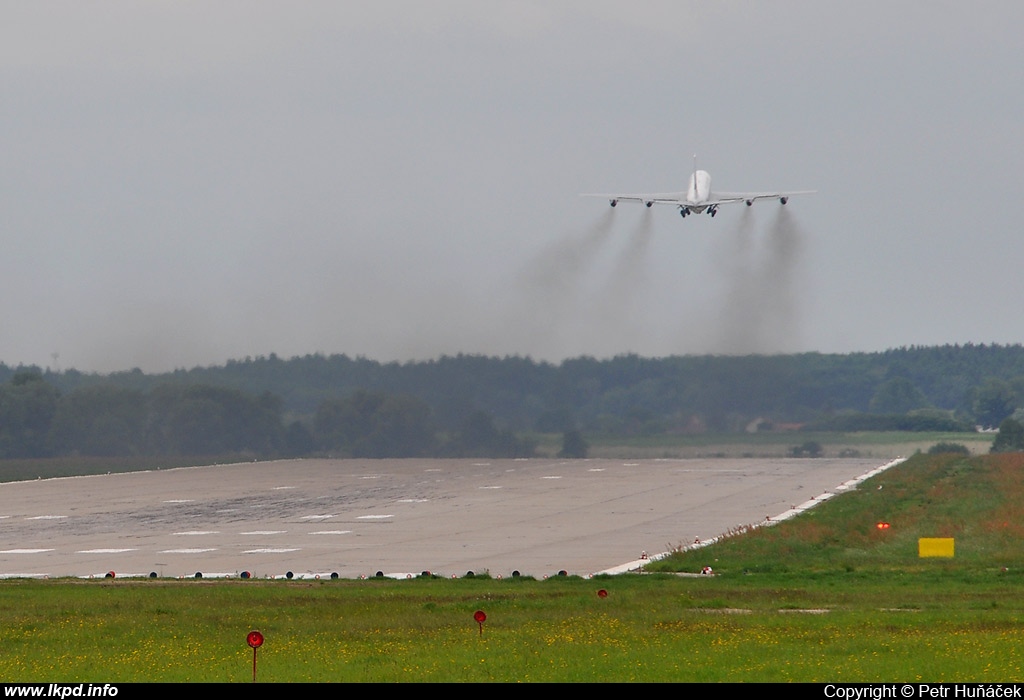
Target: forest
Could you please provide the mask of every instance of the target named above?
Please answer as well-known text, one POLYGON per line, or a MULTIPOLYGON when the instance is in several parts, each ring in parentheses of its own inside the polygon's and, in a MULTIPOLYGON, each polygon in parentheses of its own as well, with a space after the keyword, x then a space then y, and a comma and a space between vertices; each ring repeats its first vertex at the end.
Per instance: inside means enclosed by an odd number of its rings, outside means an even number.
POLYGON ((361 357, 313 355, 283 359, 275 355, 230 361, 223 365, 148 374, 137 369, 109 374, 0 365, 0 459, 55 456, 196 455, 250 455, 254 457, 314 455, 385 457, 426 456, 524 456, 533 453, 532 434, 558 432, 576 439, 581 435, 640 435, 782 429, 970 431, 1024 415, 1024 346, 967 344, 893 349, 878 353, 643 357, 628 354, 607 359, 578 357, 555 364, 518 356, 455 355, 426 361, 384 363, 361 357))

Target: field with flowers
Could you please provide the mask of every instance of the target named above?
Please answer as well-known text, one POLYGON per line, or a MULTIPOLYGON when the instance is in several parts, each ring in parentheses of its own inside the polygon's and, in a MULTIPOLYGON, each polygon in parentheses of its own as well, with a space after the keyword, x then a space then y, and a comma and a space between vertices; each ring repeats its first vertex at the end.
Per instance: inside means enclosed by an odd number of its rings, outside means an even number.
POLYGON ((1024 574, 1020 544, 1024 500, 1021 496, 1024 457, 1007 455, 988 457, 918 457, 799 519, 770 528, 759 528, 717 545, 674 557, 661 566, 689 572, 711 564, 714 577, 655 573, 613 577, 492 580, 487 578, 349 581, 168 581, 164 580, 48 581, 0 581, 0 678, 4 681, 252 681, 253 651, 245 644, 248 631, 258 628, 266 638, 258 654, 258 681, 592 681, 1022 681, 1024 662, 1024 574), (955 537, 957 555, 951 559, 919 559, 917 537, 955 537), (473 617, 477 610, 487 614, 481 625, 473 617))

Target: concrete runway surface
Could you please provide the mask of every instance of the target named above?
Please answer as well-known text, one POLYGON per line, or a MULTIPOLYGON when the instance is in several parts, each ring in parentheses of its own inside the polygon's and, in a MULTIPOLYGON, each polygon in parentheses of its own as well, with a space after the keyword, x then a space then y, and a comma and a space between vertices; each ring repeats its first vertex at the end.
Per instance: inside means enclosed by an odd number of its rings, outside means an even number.
POLYGON ((290 570, 297 577, 340 575, 343 579, 374 575, 378 571, 397 576, 428 571, 446 576, 485 571, 507 577, 513 570, 539 577, 562 571, 582 575, 613 569, 678 544, 715 537, 737 526, 755 524, 839 488, 843 483, 882 465, 882 460, 859 459, 471 460, 300 460, 248 463, 0 484, 0 576, 102 576, 110 570, 118 576, 223 576, 248 571, 255 577, 281 576, 290 570))

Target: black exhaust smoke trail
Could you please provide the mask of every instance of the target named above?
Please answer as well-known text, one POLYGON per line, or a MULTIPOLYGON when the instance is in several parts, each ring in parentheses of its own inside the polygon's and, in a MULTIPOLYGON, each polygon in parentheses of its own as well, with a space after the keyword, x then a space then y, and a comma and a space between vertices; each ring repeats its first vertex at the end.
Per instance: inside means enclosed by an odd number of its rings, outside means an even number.
POLYGON ((639 329, 633 320, 634 307, 644 288, 647 280, 645 273, 648 252, 653 235, 653 217, 651 209, 645 208, 637 225, 629 235, 625 246, 615 261, 608 284, 599 297, 602 303, 593 314, 601 320, 597 331, 607 343, 609 332, 617 336, 616 341, 621 341, 624 337, 627 346, 631 345, 629 336, 639 333, 639 329))
POLYGON ((539 349, 543 352, 560 352, 566 340, 571 340, 572 330, 566 328, 579 316, 581 291, 586 275, 594 266, 612 231, 615 211, 610 206, 599 219, 578 233, 564 236, 550 244, 530 260, 518 278, 519 293, 516 298, 526 307, 513 310, 506 332, 512 330, 527 337, 527 347, 539 349))
POLYGON ((761 286, 765 305, 765 316, 770 322, 766 339, 770 352, 791 351, 799 346, 800 327, 798 286, 804 234, 786 206, 780 206, 769 228, 767 239, 767 258, 763 269, 761 286))
POLYGON ((722 307, 715 316, 718 321, 715 336, 715 351, 728 354, 744 354, 757 351, 761 334, 762 315, 760 311, 758 276, 756 272, 754 229, 754 219, 750 208, 744 206, 740 221, 723 235, 723 245, 719 253, 719 265, 724 285, 722 307))

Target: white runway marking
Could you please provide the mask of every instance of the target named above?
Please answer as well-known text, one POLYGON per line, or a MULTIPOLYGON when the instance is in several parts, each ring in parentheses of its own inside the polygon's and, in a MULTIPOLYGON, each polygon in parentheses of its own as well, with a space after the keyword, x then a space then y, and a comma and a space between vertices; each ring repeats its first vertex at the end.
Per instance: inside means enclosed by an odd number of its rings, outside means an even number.
POLYGON ((349 534, 353 531, 349 530, 331 530, 327 531, 316 531, 308 533, 311 535, 338 535, 349 534))
POLYGON ((428 468, 423 471, 428 472, 440 472, 443 470, 439 468, 428 468))
POLYGON ((119 549, 115 548, 113 549, 100 549, 80 550, 75 553, 82 554, 106 554, 123 553, 137 550, 133 548, 121 548, 119 549))
POLYGON ((285 530, 258 530, 256 531, 249 531, 239 533, 245 536, 265 536, 283 534, 288 532, 285 530))
POLYGON ((503 487, 499 486, 481 486, 480 489, 500 489, 503 487))
POLYGON ((380 515, 369 515, 357 516, 357 519, 364 520, 375 520, 392 518, 394 516, 390 514, 382 514, 380 515))
POLYGON ((397 503, 421 503, 428 502, 428 499, 400 499, 397 503))
POLYGON ((64 515, 43 515, 39 516, 25 517, 26 520, 49 520, 64 519, 68 517, 64 515))
POLYGON ((563 477, 561 476, 553 475, 551 476, 543 476, 540 478, 545 479, 560 479, 563 477))
POLYGON ((261 548, 257 549, 245 550, 242 552, 245 554, 268 553, 287 553, 300 551, 300 548, 261 548))
POLYGON ((195 554, 216 551, 216 548, 185 548, 181 549, 175 549, 163 550, 158 553, 162 554, 195 554))
POLYGON ((313 515, 309 515, 303 516, 299 519, 306 520, 322 520, 331 518, 336 517, 332 514, 315 514, 313 515))
POLYGON ((605 470, 602 468, 591 468, 587 470, 590 472, 602 472, 605 470))
POLYGON ((297 487, 293 486, 277 486, 279 487, 274 487, 273 491, 274 490, 283 490, 294 489, 297 487))
POLYGON ((0 554, 35 554, 48 552, 55 551, 52 549, 11 549, 9 550, 0 550, 0 554))
POLYGON ((173 499, 169 500, 166 500, 162 503, 174 504, 178 504, 189 503, 194 502, 194 499, 173 499))
POLYGON ((219 534, 219 531, 184 531, 180 532, 172 533, 172 535, 177 536, 199 536, 219 534))

